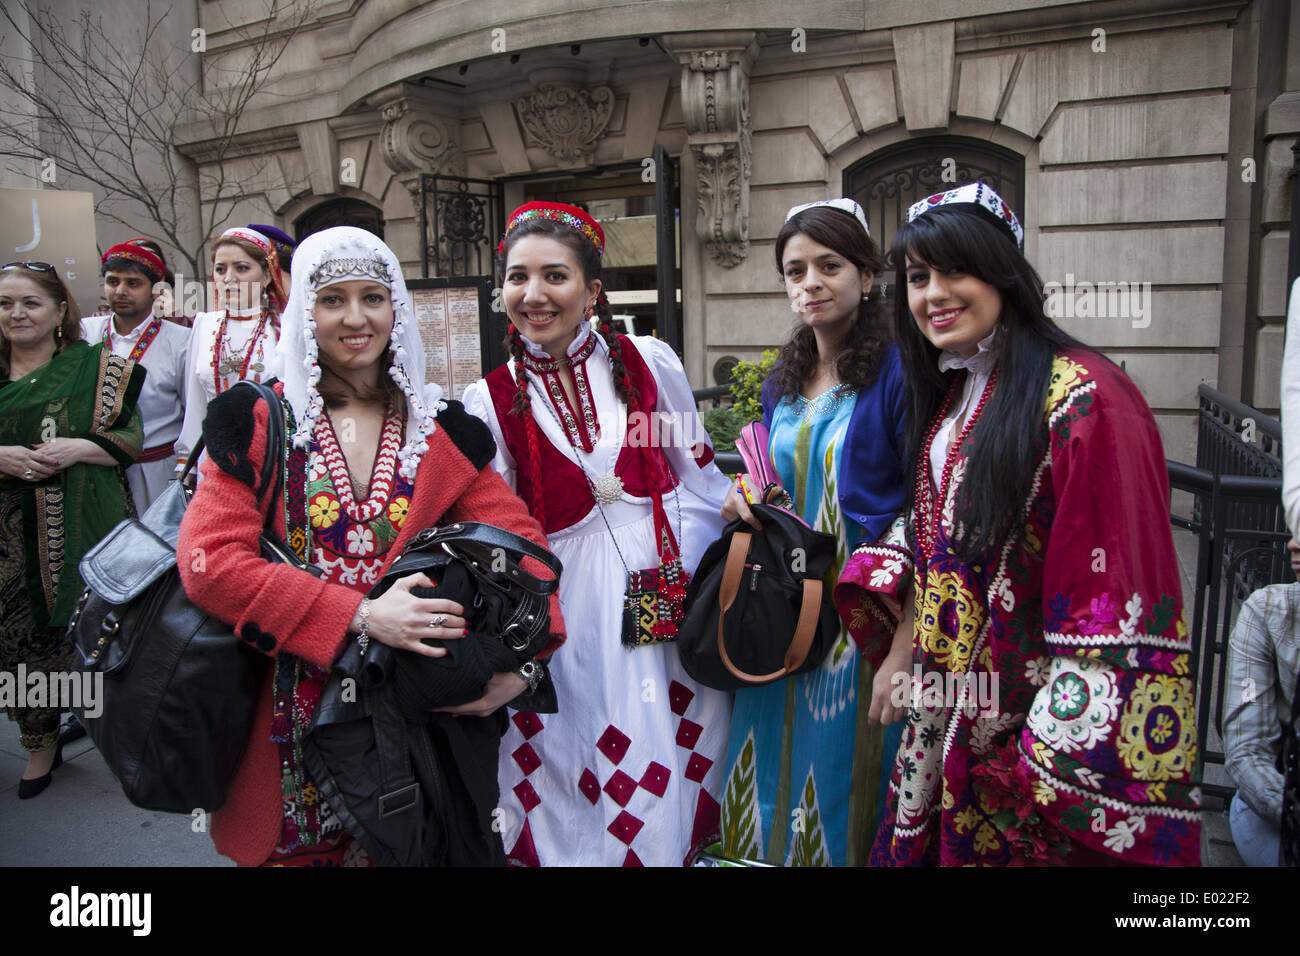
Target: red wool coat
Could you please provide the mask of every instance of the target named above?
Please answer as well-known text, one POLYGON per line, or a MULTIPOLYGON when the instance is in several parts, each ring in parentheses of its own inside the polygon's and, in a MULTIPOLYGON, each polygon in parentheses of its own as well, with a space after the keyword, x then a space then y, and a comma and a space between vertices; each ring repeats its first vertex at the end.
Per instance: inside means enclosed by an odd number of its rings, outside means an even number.
MULTIPOLYGON (((286 651, 320 667, 330 667, 352 638, 346 631, 365 593, 260 558, 258 541, 268 509, 275 513, 274 531, 285 538, 283 491, 275 503, 257 501, 252 486, 215 464, 214 458, 251 482, 259 473, 266 449, 268 405, 258 397, 251 410, 241 390, 230 390, 210 404, 205 429, 210 457, 200 466, 203 476, 181 526, 178 548, 180 574, 188 595, 198 606, 232 624, 239 635, 270 657, 286 651)), ((496 448, 485 426, 464 411, 459 402, 449 402, 419 463, 408 515, 384 563, 384 571, 416 533, 431 526, 466 520, 492 523, 547 546, 541 528, 490 465, 496 448)), ((252 735, 224 806, 212 815, 211 830, 216 850, 241 865, 258 865, 269 858, 281 833, 283 818, 278 746, 270 740, 273 703, 269 671, 256 712, 252 735)), ((548 656, 565 638, 558 600, 551 598, 551 639, 542 656, 548 656)), ((526 558, 528 572, 548 578, 552 575, 538 562, 526 558)))

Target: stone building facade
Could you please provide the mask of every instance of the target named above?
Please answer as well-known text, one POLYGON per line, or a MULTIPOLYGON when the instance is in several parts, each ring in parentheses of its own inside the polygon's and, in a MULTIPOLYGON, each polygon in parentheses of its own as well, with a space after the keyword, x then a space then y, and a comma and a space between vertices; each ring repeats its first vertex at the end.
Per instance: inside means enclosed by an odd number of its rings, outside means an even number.
MULTIPOLYGON (((292 233, 339 221, 366 222, 381 230, 412 276, 422 272, 422 248, 439 253, 438 270, 490 271, 482 252, 495 243, 501 209, 535 197, 581 202, 609 227, 611 286, 644 329, 659 295, 679 299, 683 355, 694 386, 712 385, 718 360, 751 357, 783 340, 792 323, 771 250, 788 206, 848 193, 867 207, 873 233, 887 241, 908 201, 970 177, 991 179, 1026 224, 1026 253, 1047 281, 1074 284, 1061 324, 1124 365, 1157 413, 1170 458, 1194 458, 1196 386, 1205 381, 1264 410, 1277 409, 1290 207, 1290 146, 1300 132, 1300 0, 1032 2, 1028 0, 806 0, 798 5, 774 0, 621 0, 341 0, 319 5, 279 62, 271 82, 243 117, 240 147, 251 159, 226 158, 225 177, 245 177, 233 222, 272 222, 292 233), (481 194, 496 203, 479 208, 485 239, 467 253, 434 229, 428 174, 438 174, 440 195, 481 194), (653 267, 672 245, 680 288, 656 291, 653 267), (677 223, 654 216, 656 183, 676 184, 677 223), (1104 295, 1132 282, 1136 296, 1104 295)), ((254 0, 201 0, 197 17, 209 40, 205 64, 238 64, 241 31, 266 8, 254 0)), ((182 149, 206 170, 204 127, 181 129, 182 149)))

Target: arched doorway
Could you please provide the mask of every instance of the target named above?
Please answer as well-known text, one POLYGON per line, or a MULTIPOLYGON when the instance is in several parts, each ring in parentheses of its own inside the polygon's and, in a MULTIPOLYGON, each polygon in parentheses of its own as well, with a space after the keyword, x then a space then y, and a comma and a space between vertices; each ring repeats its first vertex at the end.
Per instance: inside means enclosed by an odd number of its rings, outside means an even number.
POLYGON ((1007 200, 1023 222, 1025 218, 1024 201, 1024 158, 1017 153, 984 140, 958 136, 934 136, 907 140, 881 149, 844 170, 842 194, 856 200, 866 212, 872 234, 886 251, 910 204, 930 195, 974 181, 984 181, 1007 200))
POLYGON ((307 235, 336 226, 354 226, 368 231, 382 239, 384 223, 380 209, 364 201, 348 198, 327 201, 306 211, 294 221, 294 232, 296 240, 300 243, 307 235))

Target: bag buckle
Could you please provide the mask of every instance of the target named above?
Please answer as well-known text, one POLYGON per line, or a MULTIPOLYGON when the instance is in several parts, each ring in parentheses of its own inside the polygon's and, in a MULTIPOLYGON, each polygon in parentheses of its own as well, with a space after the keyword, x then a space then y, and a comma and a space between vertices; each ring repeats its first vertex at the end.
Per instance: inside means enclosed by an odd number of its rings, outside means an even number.
POLYGON ((379 811, 379 820, 413 808, 418 802, 418 784, 414 783, 378 797, 379 811))

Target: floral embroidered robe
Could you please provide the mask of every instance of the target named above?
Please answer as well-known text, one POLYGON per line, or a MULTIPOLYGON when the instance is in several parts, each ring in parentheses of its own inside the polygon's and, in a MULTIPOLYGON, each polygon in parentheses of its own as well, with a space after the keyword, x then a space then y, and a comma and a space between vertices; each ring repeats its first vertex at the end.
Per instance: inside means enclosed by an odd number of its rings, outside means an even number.
MULTIPOLYGON (((1199 864, 1200 842, 1193 687, 1179 573, 1168 517, 1167 471, 1155 422, 1139 391, 1115 366, 1090 352, 1066 350, 1054 358, 1037 467, 1017 527, 1001 545, 969 563, 951 554, 952 515, 970 445, 959 450, 934 547, 918 554, 915 529, 900 518, 881 542, 858 545, 836 588, 836 603, 865 654, 878 665, 888 649, 901 596, 915 600, 913 696, 872 862, 879 865, 1065 863, 1199 864)), ((939 494, 929 482, 928 501, 939 494)))

